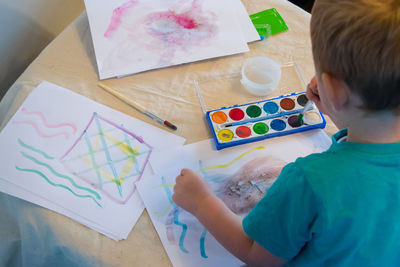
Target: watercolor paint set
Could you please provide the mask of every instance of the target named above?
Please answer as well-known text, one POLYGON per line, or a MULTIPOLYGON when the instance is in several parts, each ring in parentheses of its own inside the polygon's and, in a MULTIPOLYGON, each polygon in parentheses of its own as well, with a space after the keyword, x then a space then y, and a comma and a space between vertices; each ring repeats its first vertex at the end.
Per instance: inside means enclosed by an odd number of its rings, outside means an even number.
POLYGON ((236 105, 208 111, 206 113, 206 117, 210 127, 218 150, 229 147, 274 137, 296 133, 326 127, 326 121, 322 114, 314 104, 304 114, 303 119, 298 120, 298 117, 304 109, 308 101, 304 92, 302 93, 295 93, 261 101, 240 105, 236 105))

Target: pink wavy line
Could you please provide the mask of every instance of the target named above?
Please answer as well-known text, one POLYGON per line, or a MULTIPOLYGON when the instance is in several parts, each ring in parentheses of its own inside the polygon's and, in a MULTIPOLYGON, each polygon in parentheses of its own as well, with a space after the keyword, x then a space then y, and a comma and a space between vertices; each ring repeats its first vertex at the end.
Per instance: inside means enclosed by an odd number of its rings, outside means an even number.
POLYGON ((50 134, 45 134, 41 132, 40 131, 38 127, 34 122, 30 121, 14 121, 11 123, 16 124, 28 124, 32 126, 36 131, 39 136, 46 138, 57 137, 55 136, 64 135, 68 140, 69 136, 68 133, 62 132, 49 135, 50 134))
POLYGON ((57 128, 61 127, 68 126, 72 128, 74 134, 76 133, 77 129, 77 128, 74 124, 70 123, 53 124, 49 124, 46 120, 46 119, 43 113, 39 112, 34 112, 36 111, 30 112, 28 111, 24 108, 22 108, 22 112, 28 115, 36 115, 40 117, 44 125, 49 128, 57 128))

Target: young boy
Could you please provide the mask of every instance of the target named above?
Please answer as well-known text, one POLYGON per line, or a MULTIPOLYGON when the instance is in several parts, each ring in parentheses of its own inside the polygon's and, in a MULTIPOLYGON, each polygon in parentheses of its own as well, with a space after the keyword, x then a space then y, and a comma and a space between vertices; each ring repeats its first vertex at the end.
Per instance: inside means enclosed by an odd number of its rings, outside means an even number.
POLYGON ((177 178, 173 198, 175 203, 195 215, 216 239, 234 255, 250 265, 272 265, 343 266, 400 266, 400 0, 317 0, 312 12, 311 25, 311 35, 316 74, 307 88, 307 95, 341 130, 332 137, 334 143, 326 152, 301 158, 283 168, 279 177, 263 198, 243 220, 230 211, 223 202, 214 195, 206 181, 190 170, 184 168, 177 178))

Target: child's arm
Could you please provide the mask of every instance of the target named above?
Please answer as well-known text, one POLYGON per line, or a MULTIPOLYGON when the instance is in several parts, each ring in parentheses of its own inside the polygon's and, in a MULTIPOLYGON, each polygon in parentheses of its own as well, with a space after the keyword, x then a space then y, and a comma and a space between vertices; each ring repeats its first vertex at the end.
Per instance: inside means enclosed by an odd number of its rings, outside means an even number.
POLYGON ((275 256, 259 245, 246 235, 242 227, 241 218, 235 214, 214 194, 206 181, 189 169, 183 169, 177 178, 174 190, 173 201, 184 209, 196 216, 203 225, 227 250, 244 262, 253 266, 280 266, 284 264, 286 260, 275 256))

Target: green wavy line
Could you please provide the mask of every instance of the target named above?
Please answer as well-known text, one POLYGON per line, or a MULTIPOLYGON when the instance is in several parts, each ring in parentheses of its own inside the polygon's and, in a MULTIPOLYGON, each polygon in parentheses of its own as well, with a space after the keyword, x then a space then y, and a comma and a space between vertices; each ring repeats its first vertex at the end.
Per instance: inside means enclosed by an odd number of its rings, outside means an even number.
POLYGON ((78 194, 73 191, 68 187, 61 184, 58 184, 54 183, 47 178, 44 174, 37 170, 32 169, 28 169, 20 168, 17 166, 16 165, 16 169, 20 171, 30 172, 38 174, 40 176, 46 180, 49 184, 57 187, 61 187, 69 191, 76 196, 82 198, 91 198, 98 206, 102 207, 96 200, 93 196, 89 195, 82 195, 78 194))
POLYGON ((62 178, 69 180, 73 186, 82 190, 88 191, 88 192, 93 194, 97 197, 96 198, 100 200, 101 198, 101 196, 95 191, 91 189, 77 185, 74 181, 73 179, 68 176, 61 174, 55 171, 52 167, 45 163, 40 161, 33 157, 23 152, 20 152, 23 156, 31 160, 37 164, 43 166, 47 168, 55 175, 62 178))
POLYGON ((33 147, 26 144, 20 139, 18 137, 18 143, 22 146, 26 148, 31 150, 40 154, 46 158, 51 160, 55 158, 53 157, 48 155, 44 152, 38 149, 33 147))

